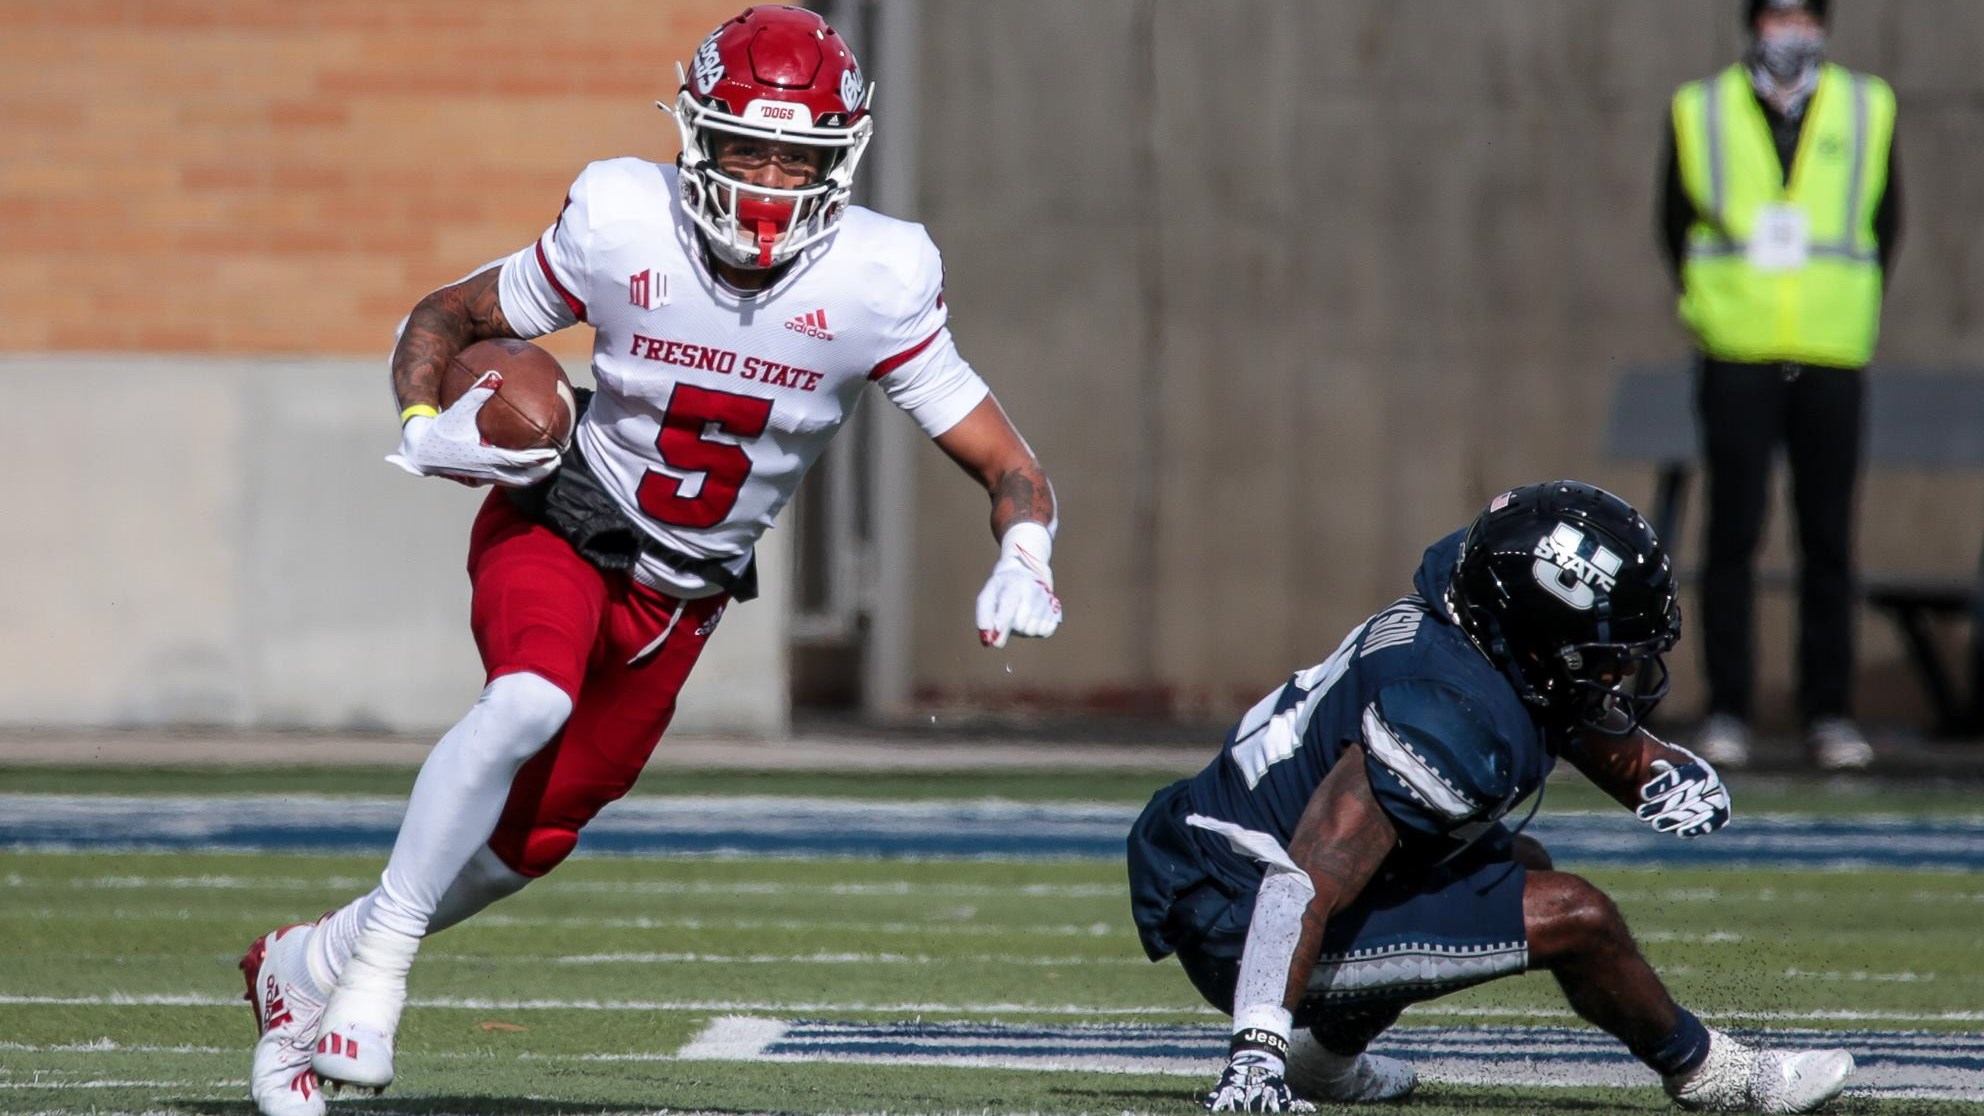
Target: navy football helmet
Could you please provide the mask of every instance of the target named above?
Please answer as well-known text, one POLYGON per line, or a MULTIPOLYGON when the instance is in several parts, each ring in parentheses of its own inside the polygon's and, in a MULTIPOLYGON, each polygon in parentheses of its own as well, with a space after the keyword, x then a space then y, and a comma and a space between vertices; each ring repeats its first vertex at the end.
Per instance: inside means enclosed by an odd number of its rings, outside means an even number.
POLYGON ((1529 485, 1496 496, 1465 533, 1447 604, 1468 637, 1508 676, 1525 702, 1550 723, 1617 734, 1632 731, 1667 693, 1669 677, 1663 657, 1678 641, 1682 621, 1669 557, 1645 518, 1618 497, 1590 485, 1566 480, 1529 485))

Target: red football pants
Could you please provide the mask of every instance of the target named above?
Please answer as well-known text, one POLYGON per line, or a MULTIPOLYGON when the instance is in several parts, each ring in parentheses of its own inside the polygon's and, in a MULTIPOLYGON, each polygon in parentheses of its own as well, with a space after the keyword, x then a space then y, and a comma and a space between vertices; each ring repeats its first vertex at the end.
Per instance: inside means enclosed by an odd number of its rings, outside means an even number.
POLYGON ((499 491, 488 497, 472 529, 468 568, 473 588, 471 625, 489 680, 519 672, 536 673, 566 691, 574 709, 560 732, 519 771, 489 847, 511 869, 530 878, 546 873, 572 852, 579 832, 606 804, 623 796, 633 785, 673 716, 680 691, 729 599, 726 594, 686 602, 637 583, 627 573, 599 571, 553 531, 527 518, 499 491))

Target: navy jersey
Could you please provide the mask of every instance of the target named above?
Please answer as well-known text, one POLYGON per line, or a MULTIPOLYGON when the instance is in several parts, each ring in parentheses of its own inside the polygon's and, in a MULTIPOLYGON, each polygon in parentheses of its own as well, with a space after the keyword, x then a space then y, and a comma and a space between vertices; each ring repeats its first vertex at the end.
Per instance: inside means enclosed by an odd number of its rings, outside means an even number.
MULTIPOLYGON (((1286 846, 1310 798, 1348 744, 1363 743, 1370 786, 1413 855, 1434 862, 1486 833, 1511 807, 1538 789, 1554 764, 1553 749, 1504 675, 1463 633, 1448 610, 1444 594, 1458 557, 1462 531, 1429 546, 1414 579, 1415 591, 1354 628, 1326 660, 1297 674, 1251 709, 1230 732, 1219 755, 1188 784, 1191 811, 1273 836, 1286 846)), ((1207 868, 1233 887, 1257 885, 1262 869, 1214 835, 1194 829, 1207 868)))

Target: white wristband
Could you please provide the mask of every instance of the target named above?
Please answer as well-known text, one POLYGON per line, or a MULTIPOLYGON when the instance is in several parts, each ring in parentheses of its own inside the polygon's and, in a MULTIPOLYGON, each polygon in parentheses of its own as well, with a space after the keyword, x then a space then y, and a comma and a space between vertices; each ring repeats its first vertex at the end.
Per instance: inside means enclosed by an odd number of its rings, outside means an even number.
POLYGON ((1032 560, 1028 564, 1036 563, 1042 568, 1050 566, 1053 546, 1053 536, 1046 526, 1030 520, 1022 520, 1011 525, 1002 537, 1000 544, 1000 559, 1022 557, 1022 561, 1032 560))
POLYGON ((1278 1004, 1255 1004, 1240 1007, 1234 1016, 1233 1033, 1237 1034, 1249 1029, 1267 1030, 1286 1040, 1292 1034, 1292 1012, 1278 1004))

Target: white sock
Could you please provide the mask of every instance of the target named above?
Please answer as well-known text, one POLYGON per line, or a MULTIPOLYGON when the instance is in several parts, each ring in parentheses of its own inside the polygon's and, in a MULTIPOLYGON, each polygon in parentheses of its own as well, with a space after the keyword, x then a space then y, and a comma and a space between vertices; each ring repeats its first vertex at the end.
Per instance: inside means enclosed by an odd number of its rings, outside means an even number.
POLYGON ((418 943, 445 894, 495 829, 518 769, 549 742, 570 715, 572 702, 562 690, 538 675, 521 673, 503 676, 490 683, 469 713, 442 737, 422 767, 361 938, 375 929, 418 943))
POLYGON ((359 932, 369 916, 377 896, 376 888, 329 915, 312 928, 306 956, 311 981, 326 994, 337 986, 338 981, 355 948, 359 932))
POLYGON ((429 921, 428 934, 433 934, 462 922, 497 901, 523 889, 532 880, 508 868, 487 845, 479 849, 445 893, 429 921))
POLYGON ((356 1023, 368 1027, 389 1038, 396 1032, 406 996, 406 981, 420 940, 374 924, 362 929, 352 955, 341 974, 338 992, 328 1003, 322 1029, 331 1033, 356 1023))
MULTIPOLYGON (((532 879, 509 869, 486 844, 476 852, 452 885, 445 892, 427 927, 429 935, 456 925, 499 900, 522 890, 532 879)), ((308 966, 307 978, 320 1001, 336 985, 356 950, 360 932, 364 927, 379 893, 377 888, 328 916, 311 930, 306 955, 308 966)))

